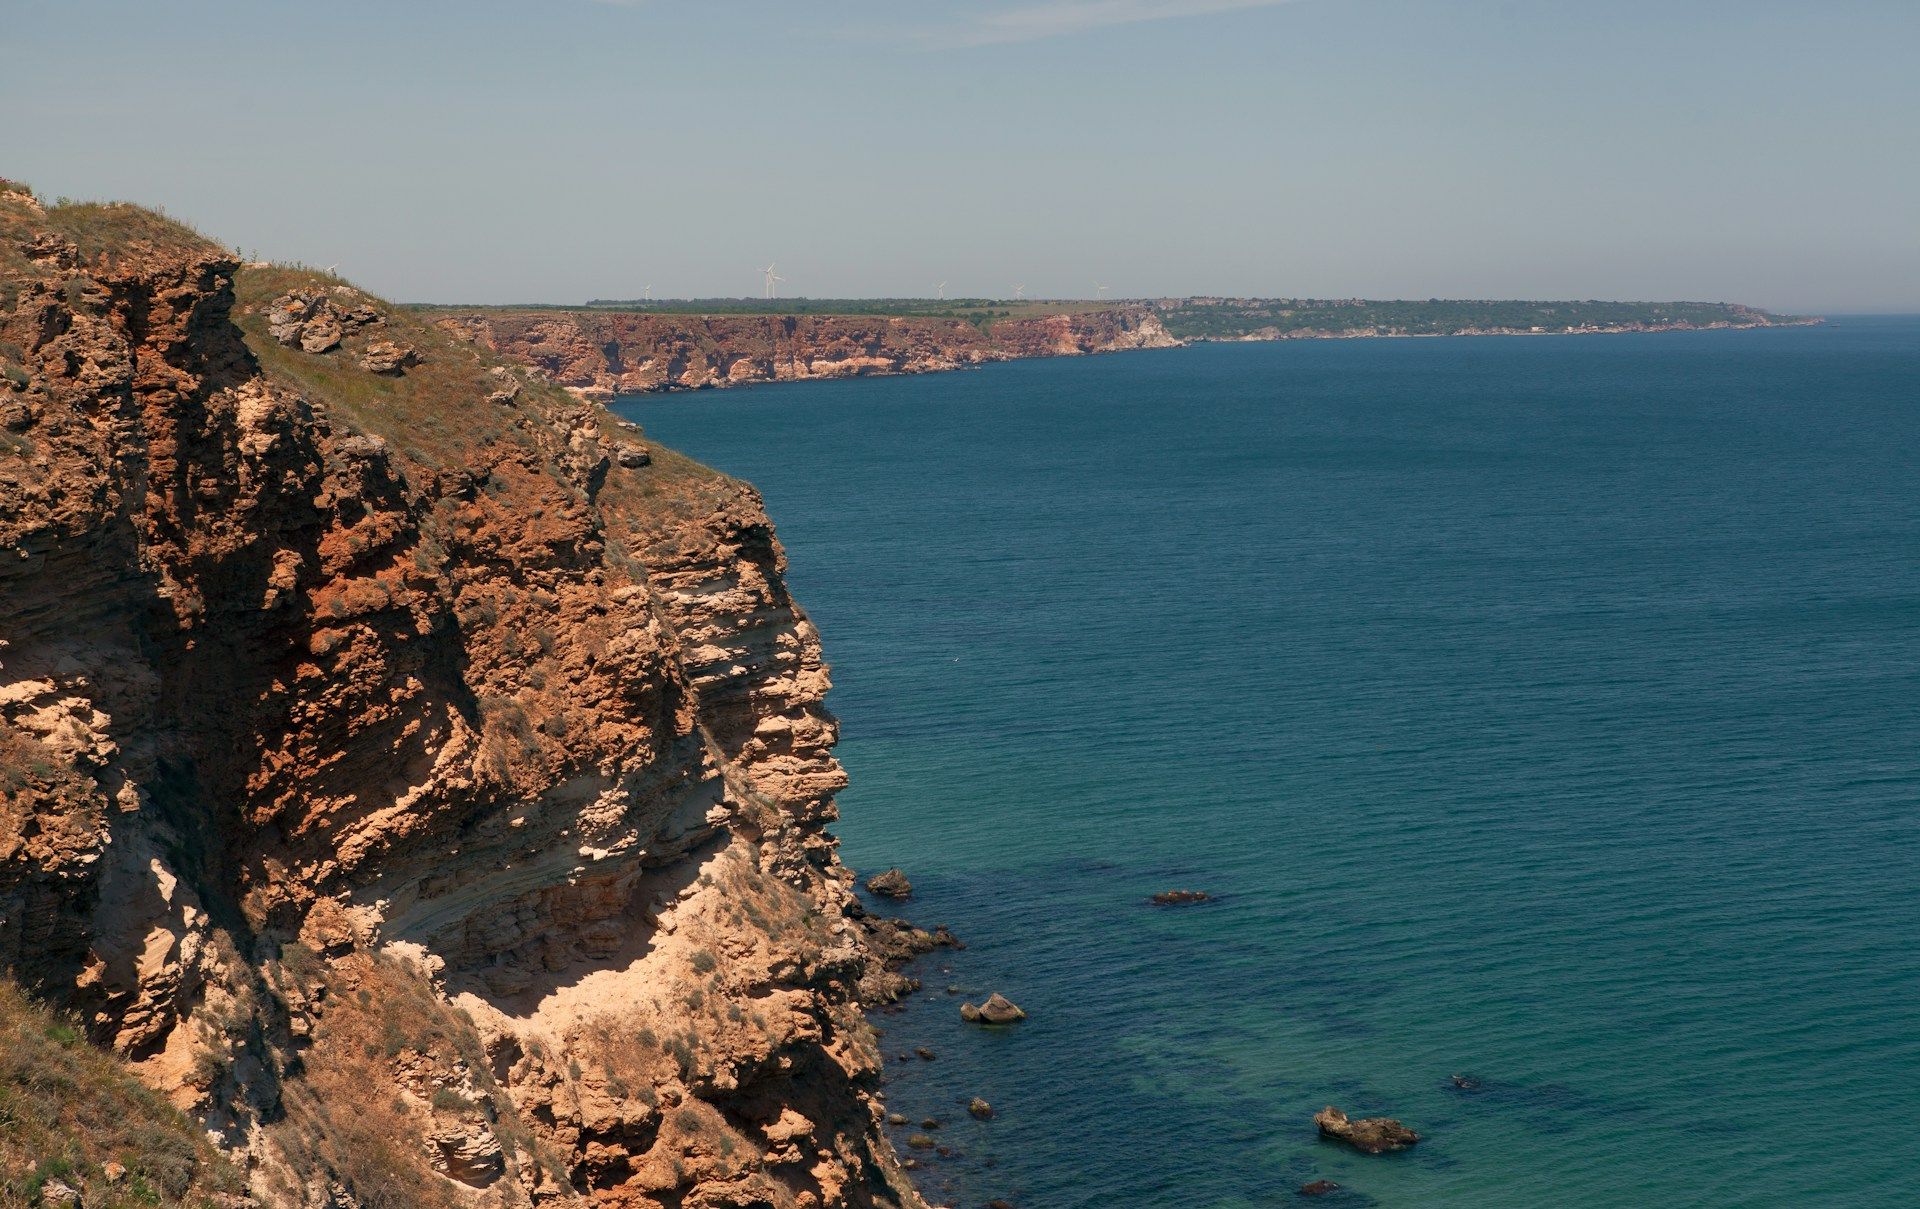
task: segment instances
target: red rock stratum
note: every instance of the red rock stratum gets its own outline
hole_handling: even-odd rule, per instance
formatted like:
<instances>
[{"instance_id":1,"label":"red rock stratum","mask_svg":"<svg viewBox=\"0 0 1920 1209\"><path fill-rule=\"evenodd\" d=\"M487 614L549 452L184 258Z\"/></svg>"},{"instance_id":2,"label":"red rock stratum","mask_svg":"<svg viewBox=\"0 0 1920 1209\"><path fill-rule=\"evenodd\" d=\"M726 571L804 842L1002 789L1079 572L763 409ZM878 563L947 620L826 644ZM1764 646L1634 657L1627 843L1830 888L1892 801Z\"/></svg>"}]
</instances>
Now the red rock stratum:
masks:
<instances>
[{"instance_id":1,"label":"red rock stratum","mask_svg":"<svg viewBox=\"0 0 1920 1209\"><path fill-rule=\"evenodd\" d=\"M247 1200L286 1206L474 1206L586 1201L631 1206L918 1206L877 1126L877 1055L855 989L879 973L826 827L842 784L818 636L784 587L782 553L753 490L645 442L634 428L427 322L322 274L238 265L220 246L127 205L51 207L9 187L0 202L0 957L18 980L211 1133L246 1175ZM70 1177L93 1204L99 1170L81 1163Z\"/></svg>"},{"instance_id":2,"label":"red rock stratum","mask_svg":"<svg viewBox=\"0 0 1920 1209\"><path fill-rule=\"evenodd\" d=\"M1178 345L1151 310L1137 304L1025 314L977 324L962 318L872 315L703 315L612 310L456 309L431 312L440 326L453 334L536 369L557 384L596 399L624 393L886 374L934 372L1024 357L1063 356Z\"/></svg>"}]
</instances>

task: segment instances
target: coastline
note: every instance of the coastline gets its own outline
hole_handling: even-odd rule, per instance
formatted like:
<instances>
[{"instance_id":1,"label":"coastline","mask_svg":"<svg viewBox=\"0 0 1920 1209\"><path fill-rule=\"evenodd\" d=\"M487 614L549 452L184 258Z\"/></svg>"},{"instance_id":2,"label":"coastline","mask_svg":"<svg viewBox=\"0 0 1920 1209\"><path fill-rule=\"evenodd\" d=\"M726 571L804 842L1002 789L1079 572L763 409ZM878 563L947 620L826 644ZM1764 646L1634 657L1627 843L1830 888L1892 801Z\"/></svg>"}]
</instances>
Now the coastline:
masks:
<instances>
[{"instance_id":1,"label":"coastline","mask_svg":"<svg viewBox=\"0 0 1920 1209\"><path fill-rule=\"evenodd\" d=\"M1272 343L1313 340L1470 338L1475 337L1537 337L1675 333L1686 332L1760 330L1769 328L1821 326L1828 321L1822 316L1808 316L1762 322L1694 324L1683 323L1660 325L1628 324L1546 330L1513 328L1470 328L1451 331L1425 332L1365 330L1304 330L1265 334L1253 333L1236 336L1190 336L1182 344L1217 343Z\"/></svg>"},{"instance_id":2,"label":"coastline","mask_svg":"<svg viewBox=\"0 0 1920 1209\"><path fill-rule=\"evenodd\" d=\"M423 308L435 325L454 337L525 365L532 372L588 402L607 403L614 398L790 382L939 373L1009 361L1181 347L1192 344L1407 338L1640 334L1811 326L1826 322L1822 317L1785 317L1730 304L1691 304L1695 310L1734 316L1726 319L1583 323L1557 327L1470 324L1437 331L1408 330L1404 325L1309 326L1287 329L1268 323L1231 333L1181 332L1180 313L1190 300L1051 312L995 320L877 314L720 314L531 308Z\"/></svg>"}]
</instances>

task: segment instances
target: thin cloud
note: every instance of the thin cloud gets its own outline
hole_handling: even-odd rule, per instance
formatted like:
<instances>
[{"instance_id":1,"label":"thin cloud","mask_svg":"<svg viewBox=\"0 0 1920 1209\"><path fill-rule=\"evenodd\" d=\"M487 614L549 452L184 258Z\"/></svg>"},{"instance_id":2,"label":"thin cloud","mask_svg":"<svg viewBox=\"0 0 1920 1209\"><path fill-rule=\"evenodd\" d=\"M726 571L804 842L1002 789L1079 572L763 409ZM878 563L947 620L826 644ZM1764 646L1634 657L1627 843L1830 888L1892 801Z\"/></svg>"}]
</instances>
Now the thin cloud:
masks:
<instances>
[{"instance_id":1,"label":"thin cloud","mask_svg":"<svg viewBox=\"0 0 1920 1209\"><path fill-rule=\"evenodd\" d=\"M1296 0L1050 0L1013 9L982 13L965 24L946 30L939 40L962 45L984 45L1014 43L1081 33L1112 26L1199 16L1281 5Z\"/></svg>"}]
</instances>

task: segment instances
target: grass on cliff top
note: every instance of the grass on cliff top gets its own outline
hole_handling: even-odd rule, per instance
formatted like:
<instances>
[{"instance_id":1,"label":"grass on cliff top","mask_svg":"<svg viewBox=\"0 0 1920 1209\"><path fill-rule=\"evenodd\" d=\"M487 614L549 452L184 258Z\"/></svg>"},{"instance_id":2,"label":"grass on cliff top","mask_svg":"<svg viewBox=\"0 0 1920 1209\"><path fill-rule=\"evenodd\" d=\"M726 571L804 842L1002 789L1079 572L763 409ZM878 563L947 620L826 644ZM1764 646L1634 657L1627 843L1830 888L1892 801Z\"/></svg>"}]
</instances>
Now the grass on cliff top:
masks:
<instances>
[{"instance_id":1,"label":"grass on cliff top","mask_svg":"<svg viewBox=\"0 0 1920 1209\"><path fill-rule=\"evenodd\" d=\"M190 226L159 211L123 202L76 202L63 200L47 208L44 225L77 244L81 257L88 261L104 253L111 257L134 242L145 242L164 248L230 252Z\"/></svg>"},{"instance_id":2,"label":"grass on cliff top","mask_svg":"<svg viewBox=\"0 0 1920 1209\"><path fill-rule=\"evenodd\" d=\"M423 464L436 467L465 464L465 453L486 442L528 443L529 437L517 423L520 410L487 402L486 395L499 385L487 372L491 362L475 347L453 340L422 317L357 290L337 295L343 283L336 277L306 269L278 267L242 269L236 277L234 318L254 355L271 375L294 386L351 428L378 437ZM351 332L343 345L321 355L282 345L267 332L267 311L273 300L294 289L332 295L343 304L370 303L386 316L385 323ZM421 360L397 376L376 374L360 367L360 354L369 340L389 340L414 347ZM533 393L558 389L527 382L522 387L522 406Z\"/></svg>"},{"instance_id":3,"label":"grass on cliff top","mask_svg":"<svg viewBox=\"0 0 1920 1209\"><path fill-rule=\"evenodd\" d=\"M304 268L244 268L236 278L235 320L265 371L291 385L355 430L379 437L420 464L437 468L465 465L472 451L488 443L532 445L528 422L538 423L544 409L580 406L577 400L556 385L526 378L524 368L439 330L428 314L391 305L360 291L334 296L343 303L369 303L386 315L386 322L350 335L345 344L325 354L312 354L281 344L267 332L266 312L274 299L292 290L330 293L344 284L338 278ZM645 509L677 511L706 494L705 485L727 483L725 477L681 454L649 444L653 465L633 471L614 470L609 477L608 493ZM360 367L360 350L370 338L412 345L422 359L399 376L378 375ZM511 408L486 401L499 382L489 371L496 365L514 370L522 383L520 399ZM619 433L618 420L602 411L599 427L610 436Z\"/></svg>"},{"instance_id":4,"label":"grass on cliff top","mask_svg":"<svg viewBox=\"0 0 1920 1209\"><path fill-rule=\"evenodd\" d=\"M193 1124L163 1098L137 1081L119 1060L87 1043L72 1022L29 999L10 981L0 979L0 1207L37 1205L43 1188L55 1179L81 1191L90 1209L142 1206L195 1206L207 1204L209 1193L244 1191L244 1178L212 1149ZM127 1172L118 1182L108 1182L103 1168L107 1162L119 1162Z\"/></svg>"}]
</instances>

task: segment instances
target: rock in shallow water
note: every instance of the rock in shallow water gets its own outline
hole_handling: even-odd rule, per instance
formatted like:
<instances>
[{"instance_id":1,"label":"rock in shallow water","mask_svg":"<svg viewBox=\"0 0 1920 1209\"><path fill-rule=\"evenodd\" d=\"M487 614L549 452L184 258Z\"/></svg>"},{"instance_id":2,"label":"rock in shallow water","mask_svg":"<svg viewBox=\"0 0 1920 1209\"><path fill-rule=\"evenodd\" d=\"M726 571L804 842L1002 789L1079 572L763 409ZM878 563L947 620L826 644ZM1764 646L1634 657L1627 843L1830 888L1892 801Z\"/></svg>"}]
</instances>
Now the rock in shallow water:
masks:
<instances>
[{"instance_id":1,"label":"rock in shallow water","mask_svg":"<svg viewBox=\"0 0 1920 1209\"><path fill-rule=\"evenodd\" d=\"M1297 1195L1304 1197L1317 1197L1327 1195L1340 1189L1340 1185L1329 1179L1319 1179L1302 1185L1297 1191Z\"/></svg>"},{"instance_id":2,"label":"rock in shallow water","mask_svg":"<svg viewBox=\"0 0 1920 1209\"><path fill-rule=\"evenodd\" d=\"M1353 1120L1336 1107L1327 1106L1313 1119L1321 1135L1344 1142L1365 1153L1377 1154L1404 1149L1420 1141L1419 1135L1396 1119L1376 1117Z\"/></svg>"},{"instance_id":3,"label":"rock in shallow water","mask_svg":"<svg viewBox=\"0 0 1920 1209\"><path fill-rule=\"evenodd\" d=\"M912 896L912 885L902 870L896 867L887 870L868 879L865 884L869 892L890 898L903 899Z\"/></svg>"},{"instance_id":4,"label":"rock in shallow water","mask_svg":"<svg viewBox=\"0 0 1920 1209\"><path fill-rule=\"evenodd\" d=\"M976 1023L999 1024L1009 1024L1026 1018L1026 1013L1014 1003L996 992L980 1005L963 1002L960 1011L963 1020Z\"/></svg>"}]
</instances>

